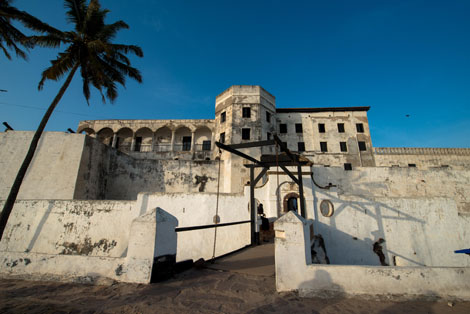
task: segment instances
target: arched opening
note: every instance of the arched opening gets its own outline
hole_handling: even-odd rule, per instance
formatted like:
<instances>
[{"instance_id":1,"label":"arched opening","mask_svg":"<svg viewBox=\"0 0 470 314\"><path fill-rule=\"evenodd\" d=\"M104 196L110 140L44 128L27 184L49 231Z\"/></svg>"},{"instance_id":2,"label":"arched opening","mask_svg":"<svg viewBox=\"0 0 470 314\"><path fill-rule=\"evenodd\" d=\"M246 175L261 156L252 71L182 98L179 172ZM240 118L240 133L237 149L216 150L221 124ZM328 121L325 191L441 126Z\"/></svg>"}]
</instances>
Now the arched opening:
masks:
<instances>
[{"instance_id":1,"label":"arched opening","mask_svg":"<svg viewBox=\"0 0 470 314\"><path fill-rule=\"evenodd\" d=\"M175 135L175 151L191 151L191 146L192 134L189 128L185 127L181 127L176 130Z\"/></svg>"},{"instance_id":2,"label":"arched opening","mask_svg":"<svg viewBox=\"0 0 470 314\"><path fill-rule=\"evenodd\" d=\"M102 128L97 134L97 139L104 144L110 146L112 146L112 144L114 133L112 129L108 128Z\"/></svg>"},{"instance_id":3,"label":"arched opening","mask_svg":"<svg viewBox=\"0 0 470 314\"><path fill-rule=\"evenodd\" d=\"M171 150L171 143L172 131L167 127L165 126L158 129L157 130L155 134L155 141L156 139L155 147L155 151L160 152L172 151Z\"/></svg>"},{"instance_id":4,"label":"arched opening","mask_svg":"<svg viewBox=\"0 0 470 314\"><path fill-rule=\"evenodd\" d=\"M131 146L132 142L133 132L131 129L127 128L121 128L117 133L117 138L115 148L119 149L119 150L124 152L128 152L131 150Z\"/></svg>"},{"instance_id":5,"label":"arched opening","mask_svg":"<svg viewBox=\"0 0 470 314\"><path fill-rule=\"evenodd\" d=\"M196 147L195 147L197 151L210 151L212 143L211 144L212 137L212 133L211 131L208 127L204 127L206 126L198 128L195 132L195 143Z\"/></svg>"},{"instance_id":6,"label":"arched opening","mask_svg":"<svg viewBox=\"0 0 470 314\"><path fill-rule=\"evenodd\" d=\"M152 152L153 133L150 129L145 127L140 129L136 132L135 140L135 144L134 151L141 152Z\"/></svg>"},{"instance_id":7,"label":"arched opening","mask_svg":"<svg viewBox=\"0 0 470 314\"><path fill-rule=\"evenodd\" d=\"M284 198L283 205L283 210L285 213L289 211L294 211L298 213L299 213L299 195L296 193L288 193Z\"/></svg>"},{"instance_id":8,"label":"arched opening","mask_svg":"<svg viewBox=\"0 0 470 314\"><path fill-rule=\"evenodd\" d=\"M89 136L95 137L95 131L91 128L87 128L89 127L85 128L84 128L78 132L76 132L82 134L84 133L88 135Z\"/></svg>"}]
</instances>

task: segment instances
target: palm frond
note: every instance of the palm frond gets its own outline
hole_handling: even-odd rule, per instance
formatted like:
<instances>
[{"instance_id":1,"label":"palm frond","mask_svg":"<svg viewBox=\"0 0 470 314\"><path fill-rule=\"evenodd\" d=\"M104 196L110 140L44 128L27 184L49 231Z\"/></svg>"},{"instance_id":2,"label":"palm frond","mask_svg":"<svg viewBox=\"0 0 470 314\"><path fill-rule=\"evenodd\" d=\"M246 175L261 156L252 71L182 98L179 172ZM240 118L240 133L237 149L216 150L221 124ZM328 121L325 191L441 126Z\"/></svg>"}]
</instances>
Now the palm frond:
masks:
<instances>
[{"instance_id":1,"label":"palm frond","mask_svg":"<svg viewBox=\"0 0 470 314\"><path fill-rule=\"evenodd\" d=\"M64 0L64 6L67 10L66 15L69 22L75 25L75 29L78 33L82 30L86 12L86 0Z\"/></svg>"},{"instance_id":2,"label":"palm frond","mask_svg":"<svg viewBox=\"0 0 470 314\"><path fill-rule=\"evenodd\" d=\"M77 61L76 54L69 51L66 53L59 53L59 55L56 59L51 61L51 66L45 70L44 70L42 74L41 79L38 85L38 89L41 90L43 86L46 79L53 80L58 80L71 70Z\"/></svg>"}]
</instances>

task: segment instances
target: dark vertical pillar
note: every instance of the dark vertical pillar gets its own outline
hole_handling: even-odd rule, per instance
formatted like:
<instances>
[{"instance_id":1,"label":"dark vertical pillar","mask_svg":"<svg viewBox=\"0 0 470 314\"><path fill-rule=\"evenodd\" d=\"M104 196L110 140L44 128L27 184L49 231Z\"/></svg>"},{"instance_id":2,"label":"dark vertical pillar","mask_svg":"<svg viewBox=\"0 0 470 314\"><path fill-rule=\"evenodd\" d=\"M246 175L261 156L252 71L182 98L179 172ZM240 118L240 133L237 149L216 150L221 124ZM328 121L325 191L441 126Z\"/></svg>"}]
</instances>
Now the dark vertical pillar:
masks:
<instances>
[{"instance_id":1,"label":"dark vertical pillar","mask_svg":"<svg viewBox=\"0 0 470 314\"><path fill-rule=\"evenodd\" d=\"M254 167L250 167L250 205L251 225L251 245L255 245L256 241L255 240L255 234L256 230L255 225L255 217L256 213L255 202L255 194L254 196L255 191L254 172Z\"/></svg>"},{"instance_id":2,"label":"dark vertical pillar","mask_svg":"<svg viewBox=\"0 0 470 314\"><path fill-rule=\"evenodd\" d=\"M304 196L303 185L302 174L302 170L301 165L299 165L297 166L298 170L299 190L300 198L300 202L301 216L305 218L306 218L305 201Z\"/></svg>"}]
</instances>

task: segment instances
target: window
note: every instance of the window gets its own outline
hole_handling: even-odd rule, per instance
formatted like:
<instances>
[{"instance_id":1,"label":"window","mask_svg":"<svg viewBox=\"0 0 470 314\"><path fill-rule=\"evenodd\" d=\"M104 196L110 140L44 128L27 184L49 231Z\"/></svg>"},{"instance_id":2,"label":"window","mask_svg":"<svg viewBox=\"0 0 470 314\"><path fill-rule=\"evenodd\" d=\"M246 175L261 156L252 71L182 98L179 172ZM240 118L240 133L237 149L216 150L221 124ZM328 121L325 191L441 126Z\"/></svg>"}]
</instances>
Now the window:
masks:
<instances>
[{"instance_id":1,"label":"window","mask_svg":"<svg viewBox=\"0 0 470 314\"><path fill-rule=\"evenodd\" d=\"M368 150L366 148L366 143L364 141L359 141L358 143L359 149L360 151L364 151Z\"/></svg>"},{"instance_id":2,"label":"window","mask_svg":"<svg viewBox=\"0 0 470 314\"><path fill-rule=\"evenodd\" d=\"M327 146L327 142L320 142L321 152L326 152L328 151Z\"/></svg>"},{"instance_id":3,"label":"window","mask_svg":"<svg viewBox=\"0 0 470 314\"><path fill-rule=\"evenodd\" d=\"M325 133L325 124L321 123L319 123L318 126L319 133Z\"/></svg>"},{"instance_id":4,"label":"window","mask_svg":"<svg viewBox=\"0 0 470 314\"><path fill-rule=\"evenodd\" d=\"M142 143L142 137L136 137L135 140L135 144L134 151L139 152L140 152Z\"/></svg>"},{"instance_id":5,"label":"window","mask_svg":"<svg viewBox=\"0 0 470 314\"><path fill-rule=\"evenodd\" d=\"M242 114L243 118L250 118L251 116L251 108L249 107L246 107L242 108Z\"/></svg>"},{"instance_id":6,"label":"window","mask_svg":"<svg viewBox=\"0 0 470 314\"><path fill-rule=\"evenodd\" d=\"M416 167L416 164L408 164L408 167Z\"/></svg>"},{"instance_id":7,"label":"window","mask_svg":"<svg viewBox=\"0 0 470 314\"><path fill-rule=\"evenodd\" d=\"M298 152L304 152L305 150L305 143L303 142L298 142Z\"/></svg>"},{"instance_id":8,"label":"window","mask_svg":"<svg viewBox=\"0 0 470 314\"><path fill-rule=\"evenodd\" d=\"M362 123L357 123L356 126L357 132L360 133L364 133L364 128Z\"/></svg>"},{"instance_id":9,"label":"window","mask_svg":"<svg viewBox=\"0 0 470 314\"><path fill-rule=\"evenodd\" d=\"M287 124L280 124L280 133L287 133Z\"/></svg>"},{"instance_id":10,"label":"window","mask_svg":"<svg viewBox=\"0 0 470 314\"><path fill-rule=\"evenodd\" d=\"M191 136L183 136L182 141L183 141L182 150L185 151L190 151L191 149Z\"/></svg>"},{"instance_id":11,"label":"window","mask_svg":"<svg viewBox=\"0 0 470 314\"><path fill-rule=\"evenodd\" d=\"M226 112L222 112L220 116L221 120L221 124L222 123L226 121Z\"/></svg>"},{"instance_id":12,"label":"window","mask_svg":"<svg viewBox=\"0 0 470 314\"><path fill-rule=\"evenodd\" d=\"M300 124L295 124L295 127L296 133L303 133L303 130L301 122Z\"/></svg>"},{"instance_id":13,"label":"window","mask_svg":"<svg viewBox=\"0 0 470 314\"><path fill-rule=\"evenodd\" d=\"M345 132L344 123L339 123L337 124L338 128L338 132L340 133L344 133Z\"/></svg>"},{"instance_id":14,"label":"window","mask_svg":"<svg viewBox=\"0 0 470 314\"><path fill-rule=\"evenodd\" d=\"M219 142L223 144L225 143L225 132L224 132L222 133L221 133L219 138Z\"/></svg>"},{"instance_id":15,"label":"window","mask_svg":"<svg viewBox=\"0 0 470 314\"><path fill-rule=\"evenodd\" d=\"M267 132L267 140L271 140L272 135L271 134L270 132Z\"/></svg>"},{"instance_id":16,"label":"window","mask_svg":"<svg viewBox=\"0 0 470 314\"><path fill-rule=\"evenodd\" d=\"M211 149L211 142L210 140L207 140L203 141L202 147L203 151L210 151Z\"/></svg>"},{"instance_id":17,"label":"window","mask_svg":"<svg viewBox=\"0 0 470 314\"><path fill-rule=\"evenodd\" d=\"M269 124L271 121L271 113L270 112L266 112L266 120Z\"/></svg>"},{"instance_id":18,"label":"window","mask_svg":"<svg viewBox=\"0 0 470 314\"><path fill-rule=\"evenodd\" d=\"M245 140L249 140L250 138L250 129L248 128L242 128L242 139Z\"/></svg>"},{"instance_id":19,"label":"window","mask_svg":"<svg viewBox=\"0 0 470 314\"><path fill-rule=\"evenodd\" d=\"M344 170L348 171L352 170L352 164L350 163L344 163Z\"/></svg>"},{"instance_id":20,"label":"window","mask_svg":"<svg viewBox=\"0 0 470 314\"><path fill-rule=\"evenodd\" d=\"M347 143L345 142L340 142L340 151L343 152L347 152Z\"/></svg>"}]
</instances>

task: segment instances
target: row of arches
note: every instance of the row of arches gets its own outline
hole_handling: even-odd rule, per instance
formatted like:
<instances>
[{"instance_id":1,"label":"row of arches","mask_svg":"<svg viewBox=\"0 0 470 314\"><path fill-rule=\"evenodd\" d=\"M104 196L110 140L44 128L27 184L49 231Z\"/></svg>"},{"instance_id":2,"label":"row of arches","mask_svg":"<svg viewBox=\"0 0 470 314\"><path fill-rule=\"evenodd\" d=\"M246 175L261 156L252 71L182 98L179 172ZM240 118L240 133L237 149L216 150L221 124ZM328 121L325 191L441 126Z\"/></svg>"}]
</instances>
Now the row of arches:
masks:
<instances>
[{"instance_id":1,"label":"row of arches","mask_svg":"<svg viewBox=\"0 0 470 314\"><path fill-rule=\"evenodd\" d=\"M134 132L133 130L127 127L122 128L115 132L109 127L102 128L97 133L91 128L84 128L78 133L84 133L96 138L101 142L125 152L133 151L142 152L156 152L185 151L208 151L212 150L213 134L209 128L204 126L200 127L193 131L189 128L183 126L176 129L171 129L167 126L159 128L155 133L148 127L141 128Z\"/></svg>"}]
</instances>

